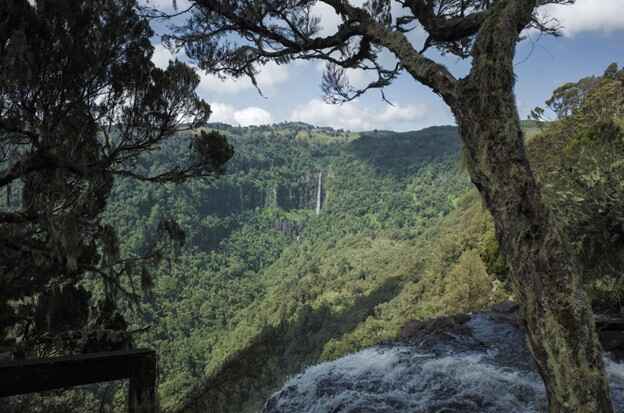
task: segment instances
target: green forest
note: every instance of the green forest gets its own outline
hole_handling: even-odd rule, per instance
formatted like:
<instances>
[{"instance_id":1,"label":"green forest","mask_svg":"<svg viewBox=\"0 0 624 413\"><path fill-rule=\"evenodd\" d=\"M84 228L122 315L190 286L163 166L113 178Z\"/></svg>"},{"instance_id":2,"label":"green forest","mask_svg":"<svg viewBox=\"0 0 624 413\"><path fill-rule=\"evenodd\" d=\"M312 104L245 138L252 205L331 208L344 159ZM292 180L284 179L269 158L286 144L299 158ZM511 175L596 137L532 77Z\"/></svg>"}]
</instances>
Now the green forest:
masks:
<instances>
[{"instance_id":1,"label":"green forest","mask_svg":"<svg viewBox=\"0 0 624 413\"><path fill-rule=\"evenodd\" d=\"M121 183L115 190L108 214L119 233L128 254L137 253L161 218L173 218L186 233L187 244L154 276L153 302L142 302L142 317L136 320L136 328L154 324L138 341L158 348L163 371L161 385L163 408L174 407L185 400L186 392L200 380L218 376L231 360L241 357L253 360L255 368L245 370L260 377L240 377L241 383L223 384L236 394L235 386L247 387L246 380L271 383L264 392L288 374L320 358L336 357L373 341L392 338L398 330L400 319L374 326L373 313L388 318L381 309L398 296L402 287L419 279L428 250L422 245L436 235L432 229L453 211L464 204L469 183L459 164L460 145L454 127L438 127L414 133L373 132L360 134L316 128L303 124L286 124L269 127L236 128L214 125L234 147L235 153L223 178L186 185L128 187ZM257 408L262 392L254 400L243 394L235 396ZM273 354L255 348L258 340L267 342ZM239 409L229 397L223 401L235 411ZM316 210L319 180L321 205L318 216ZM369 332L373 327L375 339L362 340ZM147 233L138 233L135 228L145 228Z\"/></svg>"},{"instance_id":2,"label":"green forest","mask_svg":"<svg viewBox=\"0 0 624 413\"><path fill-rule=\"evenodd\" d=\"M508 301L519 303L532 350L547 382L550 405L577 397L560 395L565 383L575 383L570 372L593 377L605 367L591 355L600 346L594 332L593 312L623 317L624 304L624 70L613 63L603 73L561 85L527 120L519 121L515 104L480 90L513 91L512 73L489 72L492 60L478 60L499 37L487 36L488 20L507 15L503 4L521 4L523 0L466 6L442 2L460 18L469 11L480 13L460 37L432 41L437 48L462 57L474 47L474 82L447 89L452 82L443 70L425 70L428 78L405 57L405 69L433 89L452 107L458 124L405 132L378 130L358 132L295 122L243 127L210 121L211 109L196 93L201 77L179 60L160 70L151 61L150 27L129 0L118 11L102 0L78 10L41 8L52 16L43 20L24 0L13 5L0 7L0 71L0 154L0 354L19 360L106 351L152 348L158 356L158 409L164 412L254 413L290 378L318 363L337 359L375 345L401 342L403 329L410 321L477 312ZM128 382L115 382L6 398L8 412L121 412L128 406ZM203 23L190 19L185 34L169 39L206 67L212 65L229 74L253 76L240 53L211 44L196 45L188 37ZM263 45L252 33L269 34L224 7L221 21L209 6L203 6L212 29L236 30ZM325 73L322 88L337 103L358 92L344 84L338 69ZM367 2L368 20L347 4L340 13L378 29L388 11L378 2ZM307 34L295 48L277 29L274 42L286 44L282 64L306 51ZM378 57L365 43L348 64ZM380 78L373 88L385 87L399 74L377 68ZM17 24L31 43L6 35ZM552 407L552 413L591 412L571 407ZM539 348L539 335L546 327L553 335ZM45 40L56 35L61 46L47 49ZM393 50L396 45L382 36L373 40ZM431 30L432 21L411 10ZM561 296L552 293L555 282L561 282ZM290 5L301 20L300 5ZM407 21L397 21L396 34ZM114 36L130 33L122 42Z\"/></svg>"},{"instance_id":3,"label":"green forest","mask_svg":"<svg viewBox=\"0 0 624 413\"><path fill-rule=\"evenodd\" d=\"M171 219L178 223L185 236L184 244L169 243L166 260L155 271L149 293L126 309L135 346L155 348L160 356L160 398L163 411L183 411L188 402L198 397L218 412L254 412L287 377L318 361L334 359L372 345L397 340L402 326L410 320L476 311L516 297L496 240L493 223L466 174L456 128L448 126L403 133L380 131L356 133L287 122L269 127L234 127L213 123L208 128L226 135L235 152L223 177L182 184L139 184L119 179L106 212L106 220L118 230L124 256L139 256L155 236L159 222ZM624 281L618 269L624 240L621 232L624 165L620 162L624 143L619 128L608 137L592 113L623 79L619 79L603 78L592 89L588 101L576 115L554 122L525 121L529 154L549 201L565 216L565 230L577 235L579 251L601 256L587 256L588 262L598 263L587 280L596 307L618 312L624 307ZM180 147L172 146L143 165L156 171L177 157ZM111 399L123 404L123 391ZM320 208L317 215L320 182Z\"/></svg>"},{"instance_id":4,"label":"green forest","mask_svg":"<svg viewBox=\"0 0 624 413\"><path fill-rule=\"evenodd\" d=\"M335 358L375 344L398 339L401 328L408 320L475 311L514 297L504 260L500 255L492 221L467 176L455 127L437 127L406 133L375 131L357 134L299 124L283 124L270 127L237 128L220 125L211 126L225 134L236 149L225 176L211 183L132 189L119 184L109 210L130 255L145 242L146 234L137 233L136 228L153 228L160 216L172 216L187 233L187 245L155 277L152 303L144 302L136 327L153 324L136 342L157 348L162 359L161 402L164 410L178 411L189 398L202 397L218 412L256 411L285 378L316 362ZM588 277L595 304L619 312L624 305L624 282L620 270L624 195L623 134L616 128L609 139L592 115L581 114L552 123L525 122L526 130L539 129L528 141L529 154L550 202L565 216L566 231L576 235L579 251L598 255L585 258L591 263L600 263ZM595 109L622 80L603 79L583 109L590 113ZM321 179L321 210L316 215L319 175Z\"/></svg>"}]
</instances>

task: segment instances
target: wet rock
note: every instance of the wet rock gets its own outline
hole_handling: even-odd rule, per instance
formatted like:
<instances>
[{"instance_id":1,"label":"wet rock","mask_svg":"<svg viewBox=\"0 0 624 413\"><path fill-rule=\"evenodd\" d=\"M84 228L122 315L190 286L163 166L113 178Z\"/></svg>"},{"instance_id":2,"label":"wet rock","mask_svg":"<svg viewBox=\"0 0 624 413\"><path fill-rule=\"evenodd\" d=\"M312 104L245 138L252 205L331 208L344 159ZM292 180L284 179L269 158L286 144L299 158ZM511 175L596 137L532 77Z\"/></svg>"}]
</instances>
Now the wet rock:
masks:
<instances>
[{"instance_id":1,"label":"wet rock","mask_svg":"<svg viewBox=\"0 0 624 413\"><path fill-rule=\"evenodd\" d=\"M413 320L406 323L401 330L400 335L401 339L406 340L416 340L421 341L427 339L435 340L453 335L471 335L471 330L465 324L472 318L464 313L459 315L425 320Z\"/></svg>"},{"instance_id":2,"label":"wet rock","mask_svg":"<svg viewBox=\"0 0 624 413\"><path fill-rule=\"evenodd\" d=\"M515 303L511 301L505 301L505 302L493 305L491 308L491 311L497 313L507 314L511 314L517 312L519 308L518 304Z\"/></svg>"},{"instance_id":3,"label":"wet rock","mask_svg":"<svg viewBox=\"0 0 624 413\"><path fill-rule=\"evenodd\" d=\"M617 330L624 331L624 316L607 314L596 314L595 317L596 325L599 330Z\"/></svg>"},{"instance_id":4,"label":"wet rock","mask_svg":"<svg viewBox=\"0 0 624 413\"><path fill-rule=\"evenodd\" d=\"M546 403L544 387L533 363L526 345L526 335L517 320L515 305L507 304L487 312L406 323L401 332L402 342L373 347L337 360L311 367L288 382L282 390L274 394L264 407L264 413L388 413L393 412L436 413L446 412L461 413L534 413L545 411ZM624 364L619 364L609 358L605 358L616 412L624 413ZM601 331L607 344L617 346L621 343L618 329ZM617 324L610 320L603 328Z\"/></svg>"},{"instance_id":5,"label":"wet rock","mask_svg":"<svg viewBox=\"0 0 624 413\"><path fill-rule=\"evenodd\" d=\"M613 359L617 361L624 361L624 331L609 330L605 331L599 331L599 337L601 342L604 350L611 353Z\"/></svg>"}]
</instances>

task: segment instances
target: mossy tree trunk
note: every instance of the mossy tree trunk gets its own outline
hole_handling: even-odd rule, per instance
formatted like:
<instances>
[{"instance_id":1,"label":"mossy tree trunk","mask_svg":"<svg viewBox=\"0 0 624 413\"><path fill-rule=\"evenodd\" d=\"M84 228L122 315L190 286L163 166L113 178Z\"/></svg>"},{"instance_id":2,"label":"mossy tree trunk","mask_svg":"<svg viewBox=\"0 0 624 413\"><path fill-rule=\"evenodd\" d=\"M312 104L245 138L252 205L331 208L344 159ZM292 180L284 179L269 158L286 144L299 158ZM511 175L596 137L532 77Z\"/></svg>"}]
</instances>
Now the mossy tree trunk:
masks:
<instances>
[{"instance_id":1,"label":"mossy tree trunk","mask_svg":"<svg viewBox=\"0 0 624 413\"><path fill-rule=\"evenodd\" d=\"M486 204L494 219L497 237L511 270L512 277L529 337L529 345L547 389L549 401L549 411L553 413L602 413L613 412L603 365L601 347L595 330L592 310L581 279L581 270L574 256L543 203L524 153L522 133L513 101L500 96L499 105L489 110L474 108L463 113L460 122L462 135L466 143L472 180L479 189Z\"/></svg>"},{"instance_id":2,"label":"mossy tree trunk","mask_svg":"<svg viewBox=\"0 0 624 413\"><path fill-rule=\"evenodd\" d=\"M574 253L555 223L554 218L544 203L527 158L513 89L514 85L513 58L520 28L526 26L535 2L521 0L517 1L503 1L494 11L498 16L487 21L480 30L473 54L473 67L469 76L459 82L455 101L450 102L458 123L467 154L469 173L494 219L498 241L509 265L528 335L529 345L547 389L550 413L613 413L602 357L602 351L596 332L590 301L583 287L582 270Z\"/></svg>"}]
</instances>

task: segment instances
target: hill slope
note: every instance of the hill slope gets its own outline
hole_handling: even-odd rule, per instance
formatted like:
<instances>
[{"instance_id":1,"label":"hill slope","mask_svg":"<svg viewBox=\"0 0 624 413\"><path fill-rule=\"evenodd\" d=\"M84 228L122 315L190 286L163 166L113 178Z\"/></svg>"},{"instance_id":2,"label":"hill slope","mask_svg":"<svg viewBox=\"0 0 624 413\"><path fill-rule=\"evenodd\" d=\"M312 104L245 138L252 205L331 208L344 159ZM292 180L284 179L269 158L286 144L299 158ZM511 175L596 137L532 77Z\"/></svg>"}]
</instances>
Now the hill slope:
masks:
<instances>
[{"instance_id":1,"label":"hill slope","mask_svg":"<svg viewBox=\"0 0 624 413\"><path fill-rule=\"evenodd\" d=\"M357 134L300 124L284 124L271 127L235 128L223 125L211 125L227 135L236 152L225 176L215 181L197 181L181 185L159 186L120 182L108 212L111 221L119 228L127 253L140 252L154 237L155 228L161 218L174 218L187 233L187 245L155 275L153 297L142 304L142 318L136 318L136 328L153 325L138 341L159 350L162 368L161 393L163 408L172 409L185 405L188 389L195 388L193 395L203 394L203 386L197 386L198 381L225 383L229 393L219 411L239 411L242 407L252 409L291 372L320 358L334 357L352 349L348 339L381 304L391 301L408 281L419 277L425 254L418 250L441 220L459 205L460 198L470 184L458 166L460 147L454 127L438 127L410 133L381 132ZM168 148L148 168L156 168L176 155L176 147ZM256 361L257 372L229 367L247 357ZM251 398L244 387L260 387ZM380 338L393 334L386 331ZM232 400L241 399L240 406Z\"/></svg>"},{"instance_id":2,"label":"hill slope","mask_svg":"<svg viewBox=\"0 0 624 413\"><path fill-rule=\"evenodd\" d=\"M401 327L410 319L472 311L511 297L506 281L507 269L499 254L492 222L460 166L460 147L454 127L440 127L407 133L382 132L357 134L300 124L285 124L272 127L238 128L213 125L228 135L237 152L225 177L213 182L207 181L174 186L119 186L111 217L122 227L127 226L126 248L130 252L142 247L161 216L175 218L187 232L188 244L155 278L154 297L143 304L143 319L136 319L136 326L153 325L139 340L145 345L156 348L161 356L161 400L166 411L203 412L253 412L291 375L312 363L339 357L365 347L397 338ZM554 174L544 175L561 140L545 135L530 141L529 152L550 200L559 185ZM599 282L599 293L611 297L619 278ZM155 162L151 168L175 155L174 150ZM553 206L564 212L570 203L566 200Z\"/></svg>"}]
</instances>

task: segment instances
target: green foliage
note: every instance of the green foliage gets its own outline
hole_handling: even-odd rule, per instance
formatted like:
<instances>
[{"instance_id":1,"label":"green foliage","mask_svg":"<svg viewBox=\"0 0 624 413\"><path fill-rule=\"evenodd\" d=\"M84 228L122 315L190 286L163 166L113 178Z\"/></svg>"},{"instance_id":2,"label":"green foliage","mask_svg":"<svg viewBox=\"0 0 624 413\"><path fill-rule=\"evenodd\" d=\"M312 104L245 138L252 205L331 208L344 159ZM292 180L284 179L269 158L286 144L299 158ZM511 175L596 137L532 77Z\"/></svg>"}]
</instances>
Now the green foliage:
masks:
<instances>
[{"instance_id":1,"label":"green foliage","mask_svg":"<svg viewBox=\"0 0 624 413\"><path fill-rule=\"evenodd\" d=\"M592 111L600 118L604 114L613 112L615 107L622 114L621 110L622 94L620 84L624 78L624 69L619 69L617 63L612 63L606 69L602 76L591 76L583 78L576 82L568 82L558 87L546 102L546 107L556 115L557 119L562 120L573 116L577 117L583 113L587 114ZM531 113L532 122L541 123L544 119L545 109L537 106ZM586 126L590 127L591 122L587 122Z\"/></svg>"},{"instance_id":2,"label":"green foliage","mask_svg":"<svg viewBox=\"0 0 624 413\"><path fill-rule=\"evenodd\" d=\"M226 135L236 150L225 176L217 181L197 180L188 183L153 186L123 180L116 184L107 214L108 222L116 228L122 241L121 255L139 255L152 241L163 217L178 222L186 234L187 247L172 253L155 274L152 295L146 296L133 318L137 344L156 348L161 356L161 403L166 411L177 410L193 399L199 409L232 412L256 412L265 397L289 376L320 360L332 359L373 344L397 339L403 325L409 320L476 310L513 297L507 279L508 268L500 252L491 218L459 166L460 148L453 128L434 128L414 133L373 132L360 135L295 123L266 127L237 128L213 124L208 129ZM608 179L621 168L619 116L604 116L602 123L587 124L594 116L580 115L545 125L524 123L536 132L527 149L548 203L559 212L562 225L582 242L581 251L615 251L603 236L606 222L594 217L601 209L619 223L619 184ZM611 305L623 297L620 279L596 268L592 286L595 299ZM153 172L179 155L180 148L172 145L143 166ZM315 211L319 173L322 177L322 208L319 216ZM605 102L591 92L585 102ZM611 83L604 83L607 95L613 91Z\"/></svg>"},{"instance_id":3,"label":"green foliage","mask_svg":"<svg viewBox=\"0 0 624 413\"><path fill-rule=\"evenodd\" d=\"M529 156L543 190L546 201L555 212L557 222L563 229L581 258L585 271L585 279L589 283L596 300L603 306L621 308L624 285L621 269L624 263L624 129L624 70L617 70L617 66L610 65L604 76L592 78L591 87L587 87L587 80L583 79L577 84L572 84L567 88L584 87L583 99L570 110L571 114L548 126L529 146Z\"/></svg>"},{"instance_id":4,"label":"green foliage","mask_svg":"<svg viewBox=\"0 0 624 413\"><path fill-rule=\"evenodd\" d=\"M10 0L0 2L0 228L0 306L5 314L0 319L0 346L6 340L15 357L42 357L67 353L120 349L130 345L125 322L118 311L121 299L134 299L139 290L133 284L150 287L149 271L164 255L159 242L168 234L178 247L183 238L178 226L165 216L155 228L149 244L129 258L120 250L117 226L105 224L102 220L116 178L120 176L152 182L180 182L192 177L217 175L231 156L231 148L223 137L213 133L177 134L206 124L211 108L194 92L200 80L192 68L179 61L171 62L165 70L158 69L151 60L153 49L149 21L138 14L136 0L80 0L75 2ZM149 170L146 164L171 146L177 147L178 156Z\"/></svg>"},{"instance_id":5,"label":"green foliage","mask_svg":"<svg viewBox=\"0 0 624 413\"><path fill-rule=\"evenodd\" d=\"M219 411L253 411L285 377L316 361L338 357L360 348L397 338L404 323L412 319L476 310L511 297L506 277L508 270L499 250L492 221L458 165L459 149L453 128L436 128L413 134L371 133L355 140L345 134L344 140L303 141L296 136L335 136L327 130L311 130L307 125L285 124L273 127L237 128L213 125L234 143L236 154L225 177L214 183L193 182L185 185L134 188L120 187L116 193L125 208L143 208L135 225L150 228L165 211L182 224L192 241L186 250L156 277L154 301L144 304L145 318L136 325L153 324L140 341L160 349L163 377L160 394L166 411L183 406L192 387L195 399L211 400ZM323 207L319 216L314 213L318 174L323 173ZM136 239L129 237L128 247L141 245ZM117 210L112 218L122 217Z\"/></svg>"},{"instance_id":6,"label":"green foliage","mask_svg":"<svg viewBox=\"0 0 624 413\"><path fill-rule=\"evenodd\" d=\"M152 294L145 297L138 309L128 309L137 344L158 349L161 359L160 399L165 412L179 409L192 399L220 412L255 412L266 396L291 375L320 360L332 359L373 344L397 339L403 325L409 320L476 310L512 297L507 278L508 268L500 253L491 218L459 166L460 148L453 128L434 128L415 133L370 132L356 139L353 134L300 124L284 124L271 127L236 128L214 124L208 129L226 135L236 150L225 176L217 181L199 180L181 184L153 185L125 180L116 182L106 218L119 234L122 256L140 255L155 240L159 224L165 218L179 223L188 241L184 249L171 248L169 257L154 275ZM547 125L525 124L526 129L544 127L528 145L531 161L547 199L561 213L561 225L593 240L596 250L609 244L582 225L604 225L592 215L602 208L617 218L618 183L606 180L621 167L619 118L615 116L612 123L587 125L588 117L573 117ZM611 304L623 297L620 279L601 270L591 284L595 299ZM180 147L171 145L143 166L155 172L179 156ZM315 212L319 173L323 184L321 214Z\"/></svg>"},{"instance_id":7,"label":"green foliage","mask_svg":"<svg viewBox=\"0 0 624 413\"><path fill-rule=\"evenodd\" d=\"M178 222L186 234L187 244L154 272L154 287L139 308L132 329L150 328L135 337L138 344L157 348L161 356L162 379L160 388L163 407L167 410L184 402L189 389L203 380L218 380L228 369L229 363L249 357L260 340L275 340L276 336L292 337L271 343L273 350L259 356L269 389L280 381L287 370L294 373L305 364L346 351L329 349L373 314L377 306L394 299L406 282L420 274L425 252L416 247L446 215L460 204L460 197L470 184L456 164L460 146L454 128L433 128L415 133L375 132L356 139L356 134L294 123L265 127L237 128L214 124L208 129L226 135L236 152L219 181L197 180L182 184L153 185L126 180L117 181L107 213L108 222L118 230L123 255L140 255L153 241L159 223L165 218ZM172 144L143 166L149 171L157 171L177 157L180 149ZM322 214L315 215L318 177L322 174ZM244 383L247 370L236 373L241 382L231 383L232 392ZM250 399L251 404L259 402L264 393ZM288 368L271 369L272 362Z\"/></svg>"},{"instance_id":8,"label":"green foliage","mask_svg":"<svg viewBox=\"0 0 624 413\"><path fill-rule=\"evenodd\" d=\"M496 278L494 273L488 272L484 257L487 250L493 225L489 214L480 204L475 190L465 193L457 202L457 207L436 226L430 228L423 237L412 244L405 246L407 254L419 256L418 271L414 272L406 280L396 297L375 307L370 316L352 332L339 340L328 343L325 348L325 356L333 358L377 343L396 339L402 326L408 321L477 310L509 298L510 294L501 281Z\"/></svg>"}]
</instances>

